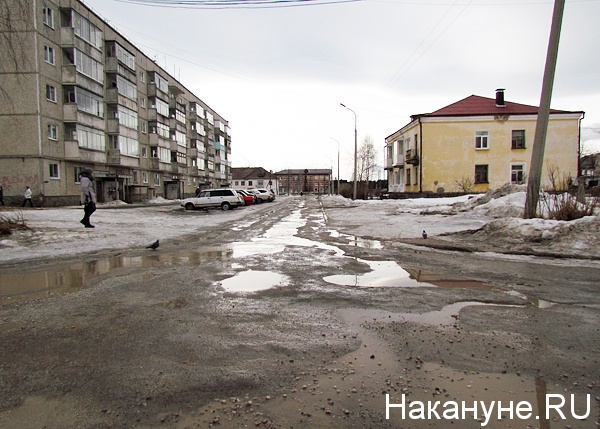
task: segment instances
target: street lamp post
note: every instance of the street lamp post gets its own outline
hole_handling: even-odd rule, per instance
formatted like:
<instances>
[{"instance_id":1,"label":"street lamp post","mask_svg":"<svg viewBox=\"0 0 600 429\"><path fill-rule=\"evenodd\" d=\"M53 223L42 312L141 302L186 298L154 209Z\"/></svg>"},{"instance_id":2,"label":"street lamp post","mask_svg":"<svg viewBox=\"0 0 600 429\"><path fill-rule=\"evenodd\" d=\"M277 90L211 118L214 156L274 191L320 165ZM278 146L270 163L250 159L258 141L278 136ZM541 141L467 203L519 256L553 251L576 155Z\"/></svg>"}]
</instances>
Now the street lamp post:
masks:
<instances>
[{"instance_id":1,"label":"street lamp post","mask_svg":"<svg viewBox=\"0 0 600 429\"><path fill-rule=\"evenodd\" d=\"M357 115L353 110L346 106L342 103L340 103L341 106L351 111L354 115L355 122L354 131L354 171L353 192L353 200L356 200L357 196Z\"/></svg>"},{"instance_id":2,"label":"street lamp post","mask_svg":"<svg viewBox=\"0 0 600 429\"><path fill-rule=\"evenodd\" d=\"M333 140L338 144L337 161L337 195L339 195L340 191L340 143L336 140L331 137L329 137Z\"/></svg>"}]
</instances>

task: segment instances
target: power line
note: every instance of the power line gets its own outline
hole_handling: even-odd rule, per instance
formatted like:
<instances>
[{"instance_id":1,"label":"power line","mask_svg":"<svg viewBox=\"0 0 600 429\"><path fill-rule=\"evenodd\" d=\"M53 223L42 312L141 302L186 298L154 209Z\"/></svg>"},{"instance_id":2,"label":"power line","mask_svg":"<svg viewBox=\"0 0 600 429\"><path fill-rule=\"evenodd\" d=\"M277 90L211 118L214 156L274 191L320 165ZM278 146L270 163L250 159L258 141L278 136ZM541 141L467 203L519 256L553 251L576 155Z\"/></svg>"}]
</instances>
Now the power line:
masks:
<instances>
[{"instance_id":1,"label":"power line","mask_svg":"<svg viewBox=\"0 0 600 429\"><path fill-rule=\"evenodd\" d=\"M333 5L346 3L361 2L366 0L178 0L174 1L170 0L114 0L121 2L156 7L180 8L193 9L242 9L253 8L257 9L264 8L278 8L308 6Z\"/></svg>"},{"instance_id":2,"label":"power line","mask_svg":"<svg viewBox=\"0 0 600 429\"><path fill-rule=\"evenodd\" d=\"M412 63L410 63L404 71L398 76L397 75L400 70L404 67L416 52L418 49L416 50L396 73L392 78L388 84L388 87L393 85L397 80L407 73L410 68L420 60L420 59L435 43L452 25L462 14L471 4L473 0L469 0L464 7L452 20L437 36L434 40L432 40L429 44ZM436 23L434 30L444 18L449 11ZM419 46L420 47L433 31L433 28L430 32ZM452 9L456 3L455 1L450 9Z\"/></svg>"}]
</instances>

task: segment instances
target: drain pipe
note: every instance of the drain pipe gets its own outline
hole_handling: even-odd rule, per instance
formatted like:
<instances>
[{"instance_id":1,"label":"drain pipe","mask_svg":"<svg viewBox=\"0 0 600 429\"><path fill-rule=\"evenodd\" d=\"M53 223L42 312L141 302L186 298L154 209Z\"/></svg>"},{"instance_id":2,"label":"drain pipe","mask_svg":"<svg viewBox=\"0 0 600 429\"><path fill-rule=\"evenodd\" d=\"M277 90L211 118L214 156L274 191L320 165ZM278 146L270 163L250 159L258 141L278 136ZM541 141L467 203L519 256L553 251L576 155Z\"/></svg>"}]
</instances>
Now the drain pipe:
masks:
<instances>
[{"instance_id":1,"label":"drain pipe","mask_svg":"<svg viewBox=\"0 0 600 429\"><path fill-rule=\"evenodd\" d=\"M423 175L422 171L423 165L422 166L423 158L422 154L423 144L423 137L422 132L423 128L422 126L421 117L418 118L419 124L419 155L418 153L419 161L419 192L422 193L422 183Z\"/></svg>"}]
</instances>

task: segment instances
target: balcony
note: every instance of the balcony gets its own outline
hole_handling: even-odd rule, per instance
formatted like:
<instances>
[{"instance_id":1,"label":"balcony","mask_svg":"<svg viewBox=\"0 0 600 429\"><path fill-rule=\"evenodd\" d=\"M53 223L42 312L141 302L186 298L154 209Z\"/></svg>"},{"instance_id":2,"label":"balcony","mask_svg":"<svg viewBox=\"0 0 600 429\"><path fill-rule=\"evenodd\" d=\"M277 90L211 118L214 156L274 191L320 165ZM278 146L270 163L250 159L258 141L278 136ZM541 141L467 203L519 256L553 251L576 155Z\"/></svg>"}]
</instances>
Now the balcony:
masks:
<instances>
[{"instance_id":1,"label":"balcony","mask_svg":"<svg viewBox=\"0 0 600 429\"><path fill-rule=\"evenodd\" d=\"M64 104L63 105L63 118L64 122L77 122L78 116L78 111L77 104L75 103L66 103Z\"/></svg>"},{"instance_id":2,"label":"balcony","mask_svg":"<svg viewBox=\"0 0 600 429\"><path fill-rule=\"evenodd\" d=\"M149 136L149 142L150 146L157 146L166 148L171 149L171 140L168 139L163 137L158 134L154 133L150 133Z\"/></svg>"},{"instance_id":3,"label":"balcony","mask_svg":"<svg viewBox=\"0 0 600 429\"><path fill-rule=\"evenodd\" d=\"M120 130L119 129L119 119L115 118L109 118L107 121L107 132L110 134L118 134Z\"/></svg>"},{"instance_id":4,"label":"balcony","mask_svg":"<svg viewBox=\"0 0 600 429\"><path fill-rule=\"evenodd\" d=\"M151 169L156 171L157 170L161 171L170 172L171 170L171 164L169 163L162 162L157 158L151 158L150 161Z\"/></svg>"},{"instance_id":5,"label":"balcony","mask_svg":"<svg viewBox=\"0 0 600 429\"><path fill-rule=\"evenodd\" d=\"M65 158L68 159L78 159L80 158L78 141L74 139L72 140L66 140L66 138L64 142L65 154Z\"/></svg>"},{"instance_id":6,"label":"balcony","mask_svg":"<svg viewBox=\"0 0 600 429\"><path fill-rule=\"evenodd\" d=\"M406 152L405 162L408 164L417 165L419 165L419 158L418 153L416 149L407 149Z\"/></svg>"},{"instance_id":7,"label":"balcony","mask_svg":"<svg viewBox=\"0 0 600 429\"><path fill-rule=\"evenodd\" d=\"M393 166L396 167L402 167L404 164L404 157L401 155L397 155L393 161Z\"/></svg>"},{"instance_id":8,"label":"balcony","mask_svg":"<svg viewBox=\"0 0 600 429\"><path fill-rule=\"evenodd\" d=\"M136 82L136 75L132 72L125 66L115 57L106 57L105 62L104 69L105 73L114 73L123 76L132 82Z\"/></svg>"},{"instance_id":9,"label":"balcony","mask_svg":"<svg viewBox=\"0 0 600 429\"><path fill-rule=\"evenodd\" d=\"M384 169L392 169L392 159L388 157L389 158L385 158L384 163Z\"/></svg>"},{"instance_id":10,"label":"balcony","mask_svg":"<svg viewBox=\"0 0 600 429\"><path fill-rule=\"evenodd\" d=\"M187 174L187 166L184 164L172 163L171 166L171 173L178 174Z\"/></svg>"},{"instance_id":11,"label":"balcony","mask_svg":"<svg viewBox=\"0 0 600 429\"><path fill-rule=\"evenodd\" d=\"M159 89L156 83L149 83L147 86L148 93L148 97L157 97L162 100L168 102L169 98L168 94L163 91Z\"/></svg>"},{"instance_id":12,"label":"balcony","mask_svg":"<svg viewBox=\"0 0 600 429\"><path fill-rule=\"evenodd\" d=\"M120 165L121 158L121 154L119 149L109 149L108 152L108 163L112 165Z\"/></svg>"}]
</instances>

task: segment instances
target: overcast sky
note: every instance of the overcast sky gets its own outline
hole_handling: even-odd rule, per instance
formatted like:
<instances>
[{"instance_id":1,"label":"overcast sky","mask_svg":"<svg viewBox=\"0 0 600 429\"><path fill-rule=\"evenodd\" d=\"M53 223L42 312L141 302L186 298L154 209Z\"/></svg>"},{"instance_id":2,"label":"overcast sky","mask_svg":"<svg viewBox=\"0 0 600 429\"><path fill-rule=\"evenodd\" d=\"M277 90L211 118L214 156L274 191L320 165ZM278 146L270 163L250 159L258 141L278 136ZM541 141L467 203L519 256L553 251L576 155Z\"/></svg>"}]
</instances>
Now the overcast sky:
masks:
<instances>
[{"instance_id":1,"label":"overcast sky","mask_svg":"<svg viewBox=\"0 0 600 429\"><path fill-rule=\"evenodd\" d=\"M506 101L535 105L539 104L554 1L550 0L367 0L333 4L281 8L201 9L156 7L111 0L85 0L91 8L229 122L232 133L232 166L237 167L258 166L275 171L288 168L332 168L336 177L339 145L341 179L351 179L354 144L354 114L339 104L343 103L357 114L358 145L369 135L379 152L378 163L382 165L384 138L409 122L411 114L431 112L473 94L493 98L497 88L505 88ZM585 111L584 128L600 129L600 55L596 46L600 36L600 0L566 0L552 103L554 109ZM600 141L600 132L584 130L585 135Z\"/></svg>"}]
</instances>

